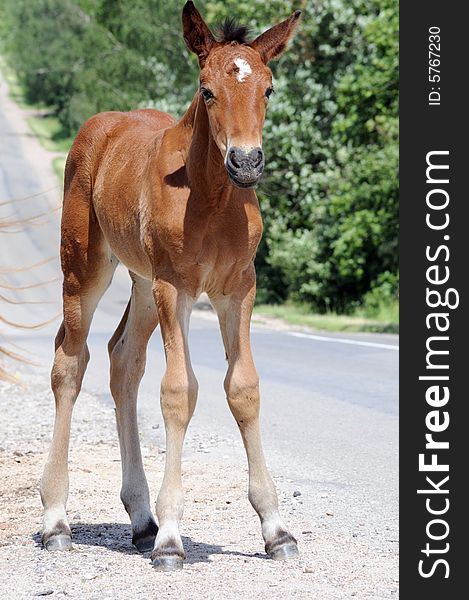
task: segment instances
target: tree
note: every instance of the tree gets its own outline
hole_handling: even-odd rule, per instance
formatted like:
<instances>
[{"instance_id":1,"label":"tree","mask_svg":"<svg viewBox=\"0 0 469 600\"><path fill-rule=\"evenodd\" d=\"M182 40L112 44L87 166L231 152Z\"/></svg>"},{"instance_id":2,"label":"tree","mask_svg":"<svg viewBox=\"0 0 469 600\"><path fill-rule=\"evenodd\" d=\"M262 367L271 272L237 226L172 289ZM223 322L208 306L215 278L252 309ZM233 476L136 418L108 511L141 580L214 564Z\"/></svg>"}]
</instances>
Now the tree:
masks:
<instances>
[{"instance_id":1,"label":"tree","mask_svg":"<svg viewBox=\"0 0 469 600\"><path fill-rule=\"evenodd\" d=\"M321 0L316 3L250 0L199 0L198 5L212 27L227 17L235 16L252 28L254 36L300 7L304 13L298 34L279 62L271 64L276 92L269 106L264 135L266 172L259 193L266 231L257 256L259 300L272 302L290 299L308 303L316 310L350 311L371 297L376 305L381 293L386 300L397 293L398 169L398 8L396 0ZM197 61L184 47L180 23L180 1L172 0L39 0L6 0L7 46L10 63L15 66L31 100L41 100L54 109L67 132L73 133L86 118L99 111L153 106L181 116L197 88Z\"/></svg>"}]
</instances>

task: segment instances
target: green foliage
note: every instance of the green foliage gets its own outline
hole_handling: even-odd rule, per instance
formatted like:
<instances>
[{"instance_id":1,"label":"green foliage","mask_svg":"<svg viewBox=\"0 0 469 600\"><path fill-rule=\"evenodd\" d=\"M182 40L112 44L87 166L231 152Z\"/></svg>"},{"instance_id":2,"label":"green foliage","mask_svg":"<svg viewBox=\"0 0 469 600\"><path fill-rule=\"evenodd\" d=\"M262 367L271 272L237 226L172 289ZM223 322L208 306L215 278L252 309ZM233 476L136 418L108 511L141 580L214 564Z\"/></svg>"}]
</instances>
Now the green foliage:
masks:
<instances>
[{"instance_id":1,"label":"green foliage","mask_svg":"<svg viewBox=\"0 0 469 600\"><path fill-rule=\"evenodd\" d=\"M256 35L300 7L304 13L298 34L279 61L271 64L276 92L270 104L264 132L264 148L267 158L266 173L259 192L266 230L257 258L259 302L304 302L316 310L351 313L361 306L371 312L390 298L380 299L390 281L397 282L398 191L397 182L398 158L398 0L325 0L296 2L249 0L199 0L198 6L211 26L231 15L251 26ZM3 0L2 44L31 101L44 101L58 116L65 133L73 133L86 118L99 111L154 106L180 116L197 87L197 63L183 43L180 21L181 0L131 0Z\"/></svg>"},{"instance_id":2,"label":"green foliage","mask_svg":"<svg viewBox=\"0 0 469 600\"><path fill-rule=\"evenodd\" d=\"M270 107L265 129L264 142L267 159L267 171L260 195L266 227L266 242L260 249L258 260L261 273L270 265L268 294L263 288L265 280L260 278L260 300L308 302L315 310L353 312L384 271L397 273L398 165L398 12L395 0L324 0L317 3L293 3L287 9L304 8L303 19L297 36L278 64L272 64L276 93ZM218 19L238 12L237 7L242 7L248 21L258 31L288 14L285 2L252 2L238 4L236 0L207 3L208 12Z\"/></svg>"},{"instance_id":3,"label":"green foliage","mask_svg":"<svg viewBox=\"0 0 469 600\"><path fill-rule=\"evenodd\" d=\"M383 318L387 313L389 321L398 322L398 299L399 277L398 272L397 274L387 271L379 275L373 288L365 294L362 310L367 317L374 318Z\"/></svg>"},{"instance_id":4,"label":"green foliage","mask_svg":"<svg viewBox=\"0 0 469 600\"><path fill-rule=\"evenodd\" d=\"M312 313L310 305L287 302L280 305L272 304L257 304L254 311L253 322L266 322L264 317L277 318L296 326L307 326L319 331L354 332L393 333L399 333L398 318L398 308L395 302L389 305L381 305L380 310L372 316L368 316L367 311L362 308L351 315L346 315L328 312L322 314Z\"/></svg>"},{"instance_id":5,"label":"green foliage","mask_svg":"<svg viewBox=\"0 0 469 600\"><path fill-rule=\"evenodd\" d=\"M27 99L32 102L40 101L51 107L61 121L65 134L74 133L85 120L97 112L108 110L126 110L150 104L164 99L168 108L174 108L181 100L186 104L190 97L187 87L194 88L195 70L180 35L180 22L178 3L173 1L174 10L168 10L168 5L155 0L117 0L76 1L70 0L5 0L5 20L12 25L3 35L5 50L26 91ZM182 98L176 98L176 93L181 93Z\"/></svg>"}]
</instances>

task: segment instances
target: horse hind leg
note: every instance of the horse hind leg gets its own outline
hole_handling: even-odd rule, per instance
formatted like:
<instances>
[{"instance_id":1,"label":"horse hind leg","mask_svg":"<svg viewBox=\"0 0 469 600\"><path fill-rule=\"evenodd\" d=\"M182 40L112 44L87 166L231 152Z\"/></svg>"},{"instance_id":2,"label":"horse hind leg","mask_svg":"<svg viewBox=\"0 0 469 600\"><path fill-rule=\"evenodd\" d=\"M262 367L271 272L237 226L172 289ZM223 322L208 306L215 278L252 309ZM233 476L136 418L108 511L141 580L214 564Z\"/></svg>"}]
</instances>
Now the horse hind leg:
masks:
<instances>
[{"instance_id":1,"label":"horse hind leg","mask_svg":"<svg viewBox=\"0 0 469 600\"><path fill-rule=\"evenodd\" d=\"M110 385L116 408L116 417L120 446L122 466L122 478L121 499L131 520L132 528L132 543L142 552L152 550L158 529L151 511L148 485L143 468L137 420L137 397L139 385L145 369L147 343L158 323L156 307L152 296L151 283L131 274L133 280L132 295L121 321L108 346L111 366L111 376Z\"/></svg>"},{"instance_id":2,"label":"horse hind leg","mask_svg":"<svg viewBox=\"0 0 469 600\"><path fill-rule=\"evenodd\" d=\"M47 550L63 550L71 548L71 533L66 514L69 483L68 470L68 457L72 411L81 387L82 381L89 358L89 353L86 341L94 312L98 303L111 281L117 262L109 251L89 204L89 198L74 190L65 197L62 224L62 267L64 275L63 296L63 320L55 341L55 356L51 376L51 382L56 408L53 436L48 458L40 485L40 492L44 510L42 541Z\"/></svg>"}]
</instances>

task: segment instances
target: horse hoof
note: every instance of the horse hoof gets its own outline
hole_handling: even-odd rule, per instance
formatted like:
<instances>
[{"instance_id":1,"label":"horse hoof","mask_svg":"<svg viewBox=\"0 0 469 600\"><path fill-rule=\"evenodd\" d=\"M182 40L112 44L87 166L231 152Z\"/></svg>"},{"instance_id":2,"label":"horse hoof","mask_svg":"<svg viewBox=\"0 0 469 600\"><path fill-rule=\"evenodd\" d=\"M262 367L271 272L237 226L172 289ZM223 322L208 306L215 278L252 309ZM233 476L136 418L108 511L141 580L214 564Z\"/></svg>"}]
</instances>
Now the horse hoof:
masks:
<instances>
[{"instance_id":1,"label":"horse hoof","mask_svg":"<svg viewBox=\"0 0 469 600\"><path fill-rule=\"evenodd\" d=\"M153 568L154 568L158 571L172 571L181 570L183 567L183 560L181 557L172 555L174 556L159 556L155 557L152 561Z\"/></svg>"},{"instance_id":2,"label":"horse hoof","mask_svg":"<svg viewBox=\"0 0 469 600\"><path fill-rule=\"evenodd\" d=\"M143 530L134 534L132 538L132 542L139 552L144 553L152 551L154 547L156 536L158 532L158 528L155 522L150 522Z\"/></svg>"},{"instance_id":3,"label":"horse hoof","mask_svg":"<svg viewBox=\"0 0 469 600\"><path fill-rule=\"evenodd\" d=\"M72 545L71 536L64 534L59 534L50 537L44 542L44 546L46 550L50 552L72 550Z\"/></svg>"},{"instance_id":4,"label":"horse hoof","mask_svg":"<svg viewBox=\"0 0 469 600\"><path fill-rule=\"evenodd\" d=\"M299 553L297 545L293 543L289 543L278 547L272 550L269 554L270 558L274 560L279 561L287 560L297 558L299 557Z\"/></svg>"}]
</instances>

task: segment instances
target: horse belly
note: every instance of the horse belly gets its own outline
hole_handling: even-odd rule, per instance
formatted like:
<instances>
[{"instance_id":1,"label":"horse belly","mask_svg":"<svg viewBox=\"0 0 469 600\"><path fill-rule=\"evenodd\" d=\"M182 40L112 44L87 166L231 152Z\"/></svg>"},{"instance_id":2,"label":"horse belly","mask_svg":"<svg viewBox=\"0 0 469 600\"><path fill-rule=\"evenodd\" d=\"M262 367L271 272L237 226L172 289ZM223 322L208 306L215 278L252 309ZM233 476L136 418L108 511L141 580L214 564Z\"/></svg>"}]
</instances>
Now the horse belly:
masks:
<instances>
[{"instance_id":1,"label":"horse belly","mask_svg":"<svg viewBox=\"0 0 469 600\"><path fill-rule=\"evenodd\" d=\"M150 261L144 252L129 252L120 244L110 244L111 250L121 263L125 265L127 269L145 279L151 280L152 276L152 269Z\"/></svg>"}]
</instances>

